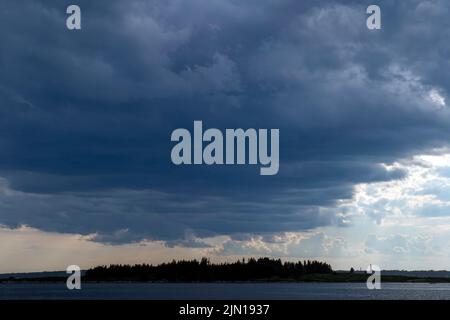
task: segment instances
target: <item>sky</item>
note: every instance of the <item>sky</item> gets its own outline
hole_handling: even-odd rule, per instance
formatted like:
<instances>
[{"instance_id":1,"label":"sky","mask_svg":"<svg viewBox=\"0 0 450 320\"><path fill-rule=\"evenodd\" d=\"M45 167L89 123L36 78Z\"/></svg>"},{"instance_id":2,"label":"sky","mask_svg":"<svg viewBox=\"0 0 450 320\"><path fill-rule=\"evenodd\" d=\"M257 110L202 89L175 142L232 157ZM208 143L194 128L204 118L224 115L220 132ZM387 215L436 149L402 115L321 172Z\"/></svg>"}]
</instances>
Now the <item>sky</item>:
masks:
<instances>
[{"instance_id":1,"label":"sky","mask_svg":"<svg viewBox=\"0 0 450 320\"><path fill-rule=\"evenodd\" d=\"M450 269L450 41L449 2L445 0L375 1L381 8L382 30L368 30L366 8L375 2L356 0L315 1L311 0L178 0L156 1L133 0L89 1L0 1L0 272L63 270L72 263L85 268L108 263L158 263L175 259L210 257L214 262L252 256L270 256L286 260L319 259L331 263L334 269L365 268L372 263L384 269ZM192 127L195 120L203 121L204 128L278 128L280 132L280 169L276 176L260 176L258 166L175 166L170 159L172 130ZM81 6L83 29L70 31L66 27L66 7L72 3Z\"/></svg>"}]
</instances>

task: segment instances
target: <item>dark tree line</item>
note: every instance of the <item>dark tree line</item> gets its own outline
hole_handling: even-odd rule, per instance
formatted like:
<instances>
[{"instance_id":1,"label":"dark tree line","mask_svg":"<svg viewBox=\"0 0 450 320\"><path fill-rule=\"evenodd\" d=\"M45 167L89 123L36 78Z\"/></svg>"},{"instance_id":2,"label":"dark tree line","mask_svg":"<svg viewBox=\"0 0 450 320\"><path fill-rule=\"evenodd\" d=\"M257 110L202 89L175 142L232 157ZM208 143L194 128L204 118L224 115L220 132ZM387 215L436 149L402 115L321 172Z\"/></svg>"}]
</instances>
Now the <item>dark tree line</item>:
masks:
<instances>
[{"instance_id":1,"label":"dark tree line","mask_svg":"<svg viewBox=\"0 0 450 320\"><path fill-rule=\"evenodd\" d=\"M279 259L261 258L257 259L239 260L233 263L226 263L214 264L204 257L201 261L195 260L185 261L187 260L175 261L154 266L149 264L100 266L87 270L84 279L89 281L184 281L188 282L195 281L237 281L299 279L304 275L311 274L326 274L334 272L329 264L317 261L283 262Z\"/></svg>"}]
</instances>

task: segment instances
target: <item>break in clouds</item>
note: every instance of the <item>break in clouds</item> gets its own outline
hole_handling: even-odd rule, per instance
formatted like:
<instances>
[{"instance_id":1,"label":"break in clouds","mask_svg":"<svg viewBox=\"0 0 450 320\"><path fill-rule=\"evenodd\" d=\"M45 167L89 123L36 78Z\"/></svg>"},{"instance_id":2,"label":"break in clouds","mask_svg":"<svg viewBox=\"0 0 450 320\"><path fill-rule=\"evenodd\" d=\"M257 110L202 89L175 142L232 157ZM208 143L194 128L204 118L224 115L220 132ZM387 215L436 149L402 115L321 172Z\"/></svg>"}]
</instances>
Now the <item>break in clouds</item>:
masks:
<instances>
[{"instance_id":1,"label":"break in clouds","mask_svg":"<svg viewBox=\"0 0 450 320\"><path fill-rule=\"evenodd\" d=\"M190 237L227 235L239 240L248 236L300 231L329 226L345 227L348 222L334 209L339 201L352 199L357 184L393 181L407 177L406 170L388 165L437 148L447 148L450 141L450 115L446 103L450 86L448 1L379 1L383 17L383 29L374 31L366 29L366 1L338 1L256 0L236 1L227 0L111 1L79 1L83 16L83 30L72 32L65 27L67 1L4 1L0 3L0 177L0 224L12 228L25 225L42 230L64 233L96 234L96 241L119 243L150 239L181 242ZM257 166L174 166L170 159L171 147L170 134L174 129L191 127L194 120L201 120L211 128L280 128L280 167L277 175L261 177Z\"/></svg>"}]
</instances>

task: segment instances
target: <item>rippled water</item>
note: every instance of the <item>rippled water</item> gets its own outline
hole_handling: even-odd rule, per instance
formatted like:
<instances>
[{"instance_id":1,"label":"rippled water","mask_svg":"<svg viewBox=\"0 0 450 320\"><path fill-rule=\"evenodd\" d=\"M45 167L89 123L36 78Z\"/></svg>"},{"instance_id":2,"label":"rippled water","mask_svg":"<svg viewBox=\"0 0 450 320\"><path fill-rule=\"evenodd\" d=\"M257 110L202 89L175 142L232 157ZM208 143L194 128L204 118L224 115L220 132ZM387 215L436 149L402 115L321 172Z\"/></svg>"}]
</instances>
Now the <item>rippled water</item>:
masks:
<instances>
[{"instance_id":1,"label":"rippled water","mask_svg":"<svg viewBox=\"0 0 450 320\"><path fill-rule=\"evenodd\" d=\"M450 284L383 283L381 290L368 290L364 283L233 283L180 283L176 284L158 283L103 283L99 284L83 284L81 290L69 291L64 284L0 284L0 299L450 299Z\"/></svg>"}]
</instances>

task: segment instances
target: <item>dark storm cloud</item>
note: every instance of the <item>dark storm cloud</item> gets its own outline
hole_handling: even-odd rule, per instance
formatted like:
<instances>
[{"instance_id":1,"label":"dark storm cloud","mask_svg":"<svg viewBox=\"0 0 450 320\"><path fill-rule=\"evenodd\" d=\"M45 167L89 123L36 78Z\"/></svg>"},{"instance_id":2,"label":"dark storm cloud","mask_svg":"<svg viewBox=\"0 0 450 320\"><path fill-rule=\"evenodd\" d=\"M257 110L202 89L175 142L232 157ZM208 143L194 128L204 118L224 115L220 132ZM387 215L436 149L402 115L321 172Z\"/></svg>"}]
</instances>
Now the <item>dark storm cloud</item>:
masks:
<instances>
[{"instance_id":1,"label":"dark storm cloud","mask_svg":"<svg viewBox=\"0 0 450 320\"><path fill-rule=\"evenodd\" d=\"M381 1L383 30L373 32L365 28L367 2L361 1L212 1L194 0L134 1L77 1L82 9L82 31L70 32L65 27L66 1L5 1L0 4L0 140L0 176L6 178L1 199L0 224L11 226L25 224L45 230L64 232L97 233L97 241L131 241L147 238L189 242L190 235L205 236L223 234L267 233L303 230L325 225L341 225L332 208L338 199L351 199L354 184L403 178L404 173L381 165L433 148L447 145L450 131L448 110L430 97L432 89L446 99L450 85L448 29L448 3L444 1ZM203 120L204 127L231 128L280 128L280 172L277 176L261 177L256 167L176 167L170 163L170 132L179 127L192 128L193 120Z\"/></svg>"}]
</instances>

